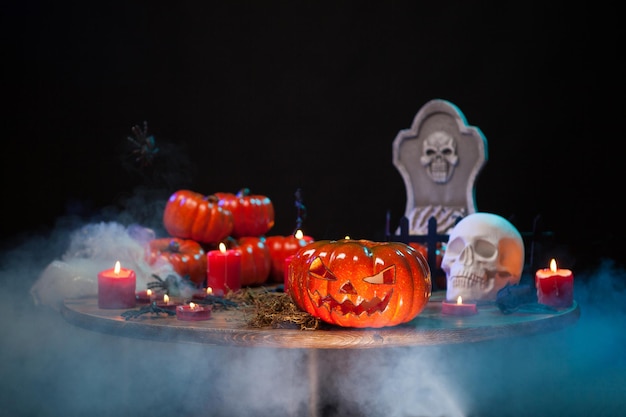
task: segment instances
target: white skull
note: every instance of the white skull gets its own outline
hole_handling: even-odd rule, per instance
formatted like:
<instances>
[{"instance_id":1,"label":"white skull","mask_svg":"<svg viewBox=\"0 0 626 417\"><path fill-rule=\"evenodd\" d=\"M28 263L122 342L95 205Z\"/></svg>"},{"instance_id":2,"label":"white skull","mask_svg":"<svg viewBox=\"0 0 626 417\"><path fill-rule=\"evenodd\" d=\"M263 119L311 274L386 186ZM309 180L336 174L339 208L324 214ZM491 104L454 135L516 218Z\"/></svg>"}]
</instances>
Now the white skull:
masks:
<instances>
[{"instance_id":1,"label":"white skull","mask_svg":"<svg viewBox=\"0 0 626 417\"><path fill-rule=\"evenodd\" d=\"M442 131L436 131L431 134L424 140L422 154L420 158L420 163L424 166L429 177L436 183L447 183L452 176L454 168L458 163L458 157L456 153L456 143L453 137L447 133Z\"/></svg>"},{"instance_id":2,"label":"white skull","mask_svg":"<svg viewBox=\"0 0 626 417\"><path fill-rule=\"evenodd\" d=\"M441 267L445 271L447 279L446 298L450 300L456 300L459 295L465 300L495 300L498 291L508 285L514 285L519 283L524 265L524 245L522 237L518 231L509 221L498 215L489 213L477 212L466 216L452 229L442 261Z\"/></svg>"}]
</instances>

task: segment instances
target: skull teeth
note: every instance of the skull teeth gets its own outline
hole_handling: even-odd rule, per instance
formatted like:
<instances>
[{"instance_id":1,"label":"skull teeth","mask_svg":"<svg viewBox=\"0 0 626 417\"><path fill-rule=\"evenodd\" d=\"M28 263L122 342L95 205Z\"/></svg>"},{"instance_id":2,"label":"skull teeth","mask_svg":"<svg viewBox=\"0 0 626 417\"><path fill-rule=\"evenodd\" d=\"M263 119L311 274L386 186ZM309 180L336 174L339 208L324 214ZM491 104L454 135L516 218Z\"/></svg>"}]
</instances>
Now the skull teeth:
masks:
<instances>
[{"instance_id":1,"label":"skull teeth","mask_svg":"<svg viewBox=\"0 0 626 417\"><path fill-rule=\"evenodd\" d=\"M448 167L446 162L442 161L434 161L431 166L431 176L434 181L440 183L445 183L447 179L448 175Z\"/></svg>"},{"instance_id":2,"label":"skull teeth","mask_svg":"<svg viewBox=\"0 0 626 417\"><path fill-rule=\"evenodd\" d=\"M488 286L488 282L482 277L475 275L469 275L465 276L454 276L451 281L453 288L469 288L478 287L482 289L486 288Z\"/></svg>"}]
</instances>

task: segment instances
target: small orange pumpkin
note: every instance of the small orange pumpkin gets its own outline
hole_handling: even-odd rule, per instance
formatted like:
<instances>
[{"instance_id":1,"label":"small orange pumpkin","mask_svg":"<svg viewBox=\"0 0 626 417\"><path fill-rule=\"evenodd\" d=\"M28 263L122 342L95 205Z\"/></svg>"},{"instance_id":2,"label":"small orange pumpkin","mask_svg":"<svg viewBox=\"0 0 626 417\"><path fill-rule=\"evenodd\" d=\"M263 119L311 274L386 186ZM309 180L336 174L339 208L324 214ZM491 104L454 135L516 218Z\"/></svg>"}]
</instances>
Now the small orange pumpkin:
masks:
<instances>
[{"instance_id":1,"label":"small orange pumpkin","mask_svg":"<svg viewBox=\"0 0 626 417\"><path fill-rule=\"evenodd\" d=\"M263 237L246 236L238 239L230 238L226 241L228 248L237 249L241 251L241 287L261 285L266 282L269 276L271 268L271 259L269 249Z\"/></svg>"},{"instance_id":2,"label":"small orange pumpkin","mask_svg":"<svg viewBox=\"0 0 626 417\"><path fill-rule=\"evenodd\" d=\"M164 226L169 235L183 239L191 239L204 244L217 244L229 235L233 229L233 217L231 212L220 205L217 196L206 196L190 190L179 190L172 194L166 204L163 217Z\"/></svg>"},{"instance_id":3,"label":"small orange pumpkin","mask_svg":"<svg viewBox=\"0 0 626 417\"><path fill-rule=\"evenodd\" d=\"M284 282L284 262L287 257L296 254L296 252L314 240L312 237L303 235L303 234L299 229L295 234L287 236L274 235L274 236L266 236L266 243L269 249L271 258L271 269L269 279L272 282Z\"/></svg>"},{"instance_id":4,"label":"small orange pumpkin","mask_svg":"<svg viewBox=\"0 0 626 417\"><path fill-rule=\"evenodd\" d=\"M289 266L289 292L295 304L308 313L328 323L345 327L374 328L393 326L410 321L423 310L430 298L432 287L430 269L424 256L409 245L398 242L374 242L366 240L343 239L335 241L325 240L313 242L298 251Z\"/></svg>"},{"instance_id":5,"label":"small orange pumpkin","mask_svg":"<svg viewBox=\"0 0 626 417\"><path fill-rule=\"evenodd\" d=\"M222 192L218 192L214 194L220 201L220 205L231 212L233 216L233 225L232 236L236 238L247 236L261 236L265 234L274 226L275 220L275 214L272 201L265 195L252 194L248 188L244 188L236 194Z\"/></svg>"},{"instance_id":6,"label":"small orange pumpkin","mask_svg":"<svg viewBox=\"0 0 626 417\"><path fill-rule=\"evenodd\" d=\"M187 239L171 238L160 238L149 241L149 263L154 264L158 258L163 258L171 263L174 270L182 277L188 277L190 281L199 286L206 280L207 272L207 263L206 254L202 246L196 241Z\"/></svg>"},{"instance_id":7,"label":"small orange pumpkin","mask_svg":"<svg viewBox=\"0 0 626 417\"><path fill-rule=\"evenodd\" d=\"M441 264L443 256L445 252L446 245L442 242L437 242L436 247L436 251L435 270L431 269L432 279L435 284L437 289L446 289L447 285L445 272L441 268ZM416 249L428 260L428 249L426 244L415 242L409 242L408 244L415 249Z\"/></svg>"}]
</instances>

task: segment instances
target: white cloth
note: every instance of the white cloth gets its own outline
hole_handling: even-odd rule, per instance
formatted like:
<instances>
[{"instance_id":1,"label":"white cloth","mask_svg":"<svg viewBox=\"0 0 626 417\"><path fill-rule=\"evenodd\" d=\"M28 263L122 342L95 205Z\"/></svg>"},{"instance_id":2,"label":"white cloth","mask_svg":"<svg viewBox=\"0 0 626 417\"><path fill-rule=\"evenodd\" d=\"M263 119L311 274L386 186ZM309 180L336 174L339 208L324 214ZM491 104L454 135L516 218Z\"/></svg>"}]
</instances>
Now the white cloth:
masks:
<instances>
[{"instance_id":1,"label":"white cloth","mask_svg":"<svg viewBox=\"0 0 626 417\"><path fill-rule=\"evenodd\" d=\"M155 237L152 230L138 226L126 227L116 222L102 223L85 225L72 234L69 247L60 260L54 260L45 268L31 288L30 292L36 305L45 305L58 310L64 299L97 295L97 276L100 271L114 267L116 261L120 261L122 267L134 270L137 277L136 289L145 289L148 282L156 281L153 274L158 276L164 280L169 276L180 278L168 261L160 259L153 265L148 264L146 255L149 241Z\"/></svg>"}]
</instances>

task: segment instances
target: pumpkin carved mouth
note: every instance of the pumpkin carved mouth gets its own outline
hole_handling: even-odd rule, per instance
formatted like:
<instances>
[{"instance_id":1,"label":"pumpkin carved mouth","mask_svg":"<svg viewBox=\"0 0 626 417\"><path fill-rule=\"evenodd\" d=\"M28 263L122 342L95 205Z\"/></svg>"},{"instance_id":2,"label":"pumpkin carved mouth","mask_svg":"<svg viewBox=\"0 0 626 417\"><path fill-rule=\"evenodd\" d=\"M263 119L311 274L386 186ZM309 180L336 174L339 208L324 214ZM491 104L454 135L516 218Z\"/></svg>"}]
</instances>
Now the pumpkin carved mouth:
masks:
<instances>
[{"instance_id":1,"label":"pumpkin carved mouth","mask_svg":"<svg viewBox=\"0 0 626 417\"><path fill-rule=\"evenodd\" d=\"M340 312L344 315L350 314L354 314L358 316L364 313L371 315L377 312L381 312L385 311L392 296L393 290L385 294L382 299L376 296L369 300L364 300L355 305L353 301L346 297L343 301L339 301L330 295L321 295L318 290L313 293L309 292L310 299L319 307L325 306L327 308L331 311Z\"/></svg>"}]
</instances>

